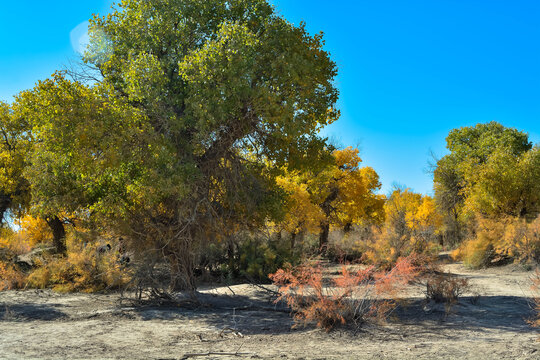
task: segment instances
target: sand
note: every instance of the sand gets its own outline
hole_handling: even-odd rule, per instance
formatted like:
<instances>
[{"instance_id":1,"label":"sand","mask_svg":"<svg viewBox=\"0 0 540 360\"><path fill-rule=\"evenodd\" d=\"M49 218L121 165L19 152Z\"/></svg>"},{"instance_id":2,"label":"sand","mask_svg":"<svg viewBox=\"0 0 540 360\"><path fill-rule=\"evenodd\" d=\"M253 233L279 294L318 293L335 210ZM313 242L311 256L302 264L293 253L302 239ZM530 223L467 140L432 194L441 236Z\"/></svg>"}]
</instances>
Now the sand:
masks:
<instances>
[{"instance_id":1,"label":"sand","mask_svg":"<svg viewBox=\"0 0 540 360\"><path fill-rule=\"evenodd\" d=\"M468 278L472 288L447 315L443 305L427 306L423 298L421 285L412 286L407 292L408 306L399 309L386 325L369 324L358 330L348 328L335 330L329 333L312 327L294 328L289 314L282 308L276 308L267 292L248 284L202 290L203 297L215 306L193 309L184 309L176 307L134 306L120 300L120 294L59 294L46 290L0 291L0 359L180 359L184 358L207 359L491 359L540 359L540 332L528 324L527 320L532 318L530 280L533 273L515 265L475 271L465 269L461 264L446 264L444 270ZM195 352L201 356L191 357Z\"/></svg>"}]
</instances>

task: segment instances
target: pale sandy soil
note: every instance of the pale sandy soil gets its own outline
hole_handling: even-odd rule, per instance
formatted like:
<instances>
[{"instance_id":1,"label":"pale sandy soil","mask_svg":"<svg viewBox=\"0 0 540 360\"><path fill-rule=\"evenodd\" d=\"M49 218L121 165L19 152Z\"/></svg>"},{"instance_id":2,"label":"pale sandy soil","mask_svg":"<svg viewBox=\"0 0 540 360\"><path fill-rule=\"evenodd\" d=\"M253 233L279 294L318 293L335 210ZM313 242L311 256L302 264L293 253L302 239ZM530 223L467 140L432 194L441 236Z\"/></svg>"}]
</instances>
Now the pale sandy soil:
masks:
<instances>
[{"instance_id":1,"label":"pale sandy soil","mask_svg":"<svg viewBox=\"0 0 540 360\"><path fill-rule=\"evenodd\" d=\"M445 270L468 277L472 285L471 292L465 295L449 315L445 315L443 307L434 307L426 312L422 296L422 289L418 286L409 290L410 305L396 312L397 317L384 326L369 325L356 332L348 328L327 333L313 328L291 329L292 321L287 313L271 310L273 305L267 294L249 285L237 285L232 287L235 297L227 287L205 292L204 298L216 306L188 311L180 308L132 307L118 303L118 294L58 294L47 291L9 291L0 293L0 359L180 359L190 353L223 352L239 352L238 356L210 355L194 359L488 359L540 359L540 333L525 322L533 316L530 306L530 277L532 273L515 266L476 271L469 271L459 264L445 265Z\"/></svg>"}]
</instances>

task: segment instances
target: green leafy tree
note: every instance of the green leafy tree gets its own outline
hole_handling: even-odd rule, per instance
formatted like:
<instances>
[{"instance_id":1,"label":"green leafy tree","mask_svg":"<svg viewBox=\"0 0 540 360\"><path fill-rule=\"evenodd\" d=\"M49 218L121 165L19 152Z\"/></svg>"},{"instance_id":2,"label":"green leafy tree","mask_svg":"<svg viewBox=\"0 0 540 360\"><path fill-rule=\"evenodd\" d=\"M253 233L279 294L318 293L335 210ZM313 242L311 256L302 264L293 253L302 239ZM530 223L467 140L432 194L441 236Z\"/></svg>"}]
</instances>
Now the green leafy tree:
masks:
<instances>
[{"instance_id":1,"label":"green leafy tree","mask_svg":"<svg viewBox=\"0 0 540 360\"><path fill-rule=\"evenodd\" d=\"M451 242L460 241L463 236L463 228L466 222L465 202L478 180L480 169L488 160L493 152L502 151L513 156L518 156L530 150L532 146L527 134L512 128L507 128L496 122L492 122L484 124L478 124L473 127L464 127L452 130L446 139L447 147L450 153L439 160L434 171L434 182L435 196L438 206L445 214L445 221L447 229L447 236L453 239L446 239Z\"/></svg>"},{"instance_id":2,"label":"green leafy tree","mask_svg":"<svg viewBox=\"0 0 540 360\"><path fill-rule=\"evenodd\" d=\"M25 168L28 162L27 156L32 143L28 123L22 118L17 117L10 105L0 102L0 226L6 226L6 215L10 213L15 216L20 213L24 212L28 205L29 201L29 183L23 174Z\"/></svg>"},{"instance_id":3,"label":"green leafy tree","mask_svg":"<svg viewBox=\"0 0 540 360\"><path fill-rule=\"evenodd\" d=\"M509 216L524 218L530 220L536 218L540 212L540 148L537 146L532 149L518 156L500 149L491 154L485 164L479 168L476 182L472 187L466 202L467 207L470 211L478 213L485 217L494 218L500 218Z\"/></svg>"},{"instance_id":4,"label":"green leafy tree","mask_svg":"<svg viewBox=\"0 0 540 360\"><path fill-rule=\"evenodd\" d=\"M167 260L171 271L170 289L191 289L195 287L193 271L197 248L232 231L256 226L281 213L282 192L275 184L276 167L300 168L314 164L326 155L325 140L317 135L321 127L335 120L339 115L334 106L338 96L333 82L337 68L323 49L322 34L310 36L303 25L294 26L275 13L271 5L261 0L158 0L154 1L124 0L109 16L93 18L90 25L91 43L83 59L100 72L100 80L90 85L69 81L59 74L21 95L18 101L31 120L36 141L29 177L37 181L32 188L36 209L44 214L60 211L78 216L99 216L125 234L138 251L148 251Z\"/></svg>"}]
</instances>

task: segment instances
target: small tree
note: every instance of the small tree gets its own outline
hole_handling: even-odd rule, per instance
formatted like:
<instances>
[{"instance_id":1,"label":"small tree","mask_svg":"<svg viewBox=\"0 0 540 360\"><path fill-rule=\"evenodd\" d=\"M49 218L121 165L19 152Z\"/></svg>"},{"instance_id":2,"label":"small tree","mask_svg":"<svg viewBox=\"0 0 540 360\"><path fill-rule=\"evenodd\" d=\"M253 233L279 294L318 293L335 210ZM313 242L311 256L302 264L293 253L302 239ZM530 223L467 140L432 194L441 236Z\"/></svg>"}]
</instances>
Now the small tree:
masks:
<instances>
[{"instance_id":1,"label":"small tree","mask_svg":"<svg viewBox=\"0 0 540 360\"><path fill-rule=\"evenodd\" d=\"M334 163L316 174L308 174L307 178L308 190L311 194L311 201L318 205L322 211L323 217L320 223L319 245L320 251L325 252L327 247L329 234L331 225L346 227L363 220L369 220L380 224L384 219L384 212L383 207L385 199L383 195L374 194L381 186L377 173L371 167L360 167L361 160L356 149L350 147L342 150L333 151Z\"/></svg>"}]
</instances>

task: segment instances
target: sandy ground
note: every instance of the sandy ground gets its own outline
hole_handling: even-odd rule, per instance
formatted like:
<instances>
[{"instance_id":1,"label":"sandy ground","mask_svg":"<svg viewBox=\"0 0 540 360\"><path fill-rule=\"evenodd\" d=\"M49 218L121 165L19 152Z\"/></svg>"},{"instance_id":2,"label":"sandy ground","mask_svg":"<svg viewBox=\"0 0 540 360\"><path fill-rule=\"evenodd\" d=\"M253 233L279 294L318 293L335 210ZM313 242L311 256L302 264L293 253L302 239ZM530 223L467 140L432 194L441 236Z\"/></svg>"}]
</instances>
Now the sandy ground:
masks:
<instances>
[{"instance_id":1,"label":"sandy ground","mask_svg":"<svg viewBox=\"0 0 540 360\"><path fill-rule=\"evenodd\" d=\"M532 273L515 266L476 271L467 270L461 264L447 264L445 270L469 278L472 287L446 317L443 307L436 307L426 310L420 286L409 290L409 306L398 310L395 318L386 325L367 325L359 331L343 329L328 333L314 328L291 329L292 322L287 312L271 310L274 306L266 293L250 285L239 285L205 291L207 299L218 307L189 310L172 307L134 307L120 304L118 294L59 294L48 291L9 291L0 293L0 359L181 359L192 353L222 352L237 353L237 355L209 355L189 358L202 359L489 359L540 359L539 331L529 326L526 320L532 317L530 302L530 277Z\"/></svg>"}]
</instances>

